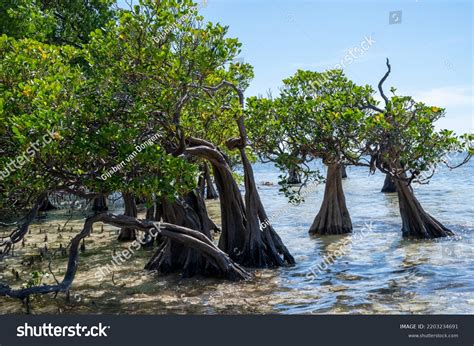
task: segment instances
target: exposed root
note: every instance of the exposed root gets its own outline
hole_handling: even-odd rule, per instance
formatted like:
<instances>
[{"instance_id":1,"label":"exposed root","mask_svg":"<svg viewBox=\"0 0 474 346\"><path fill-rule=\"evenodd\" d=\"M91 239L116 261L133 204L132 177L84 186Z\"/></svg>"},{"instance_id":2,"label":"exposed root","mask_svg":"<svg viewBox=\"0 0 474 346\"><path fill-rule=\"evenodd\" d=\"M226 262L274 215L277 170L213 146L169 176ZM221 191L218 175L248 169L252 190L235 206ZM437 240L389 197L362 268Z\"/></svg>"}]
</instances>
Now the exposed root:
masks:
<instances>
[{"instance_id":1,"label":"exposed root","mask_svg":"<svg viewBox=\"0 0 474 346\"><path fill-rule=\"evenodd\" d=\"M454 236L454 233L443 225L437 220L426 212L414 195L413 191L410 186L408 186L406 182L396 179L395 184L398 192L400 212L402 220L402 233L404 238L429 239L450 236Z\"/></svg>"},{"instance_id":2,"label":"exposed root","mask_svg":"<svg viewBox=\"0 0 474 346\"><path fill-rule=\"evenodd\" d=\"M124 227L131 228L142 231L156 231L165 238L194 249L208 258L215 266L220 271L221 277L233 281L249 279L252 276L241 267L230 259L228 255L216 247L209 238L197 231L188 228L166 223L158 223L148 220L140 220L133 217L103 213L87 218L84 225L83 230L72 239L69 249L69 257L66 272L62 281L54 285L47 285L18 289L14 289L7 285L0 284L0 296L6 296L23 300L34 294L44 294L62 292L69 290L75 277L78 267L79 248L82 240L90 234L94 224L100 222L118 227Z\"/></svg>"},{"instance_id":3,"label":"exposed root","mask_svg":"<svg viewBox=\"0 0 474 346\"><path fill-rule=\"evenodd\" d=\"M345 198L342 186L342 178L340 165L336 163L328 165L327 177L323 201L319 212L310 228L309 233L315 234L326 235L344 234L352 232L352 222L346 205Z\"/></svg>"}]
</instances>

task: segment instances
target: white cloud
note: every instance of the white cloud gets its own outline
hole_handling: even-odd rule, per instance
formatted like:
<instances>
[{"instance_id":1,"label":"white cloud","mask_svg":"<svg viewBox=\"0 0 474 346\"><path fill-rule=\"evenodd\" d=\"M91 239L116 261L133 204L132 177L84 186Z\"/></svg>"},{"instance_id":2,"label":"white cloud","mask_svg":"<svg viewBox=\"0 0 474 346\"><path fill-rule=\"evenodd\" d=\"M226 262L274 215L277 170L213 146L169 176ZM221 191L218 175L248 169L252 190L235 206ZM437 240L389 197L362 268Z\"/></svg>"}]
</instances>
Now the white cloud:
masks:
<instances>
[{"instance_id":1,"label":"white cloud","mask_svg":"<svg viewBox=\"0 0 474 346\"><path fill-rule=\"evenodd\" d=\"M443 129L445 128L453 130L459 134L473 131L474 127L474 111L473 89L469 86L451 86L447 87L442 87L423 90L409 90L405 89L395 91L398 96L412 96L414 100L423 102L430 106L434 106L441 107L446 109L446 116L436 121L436 129ZM381 103L378 105L383 109L384 103L377 89L377 93L374 98ZM393 95L387 90L384 91L389 98Z\"/></svg>"},{"instance_id":2,"label":"white cloud","mask_svg":"<svg viewBox=\"0 0 474 346\"><path fill-rule=\"evenodd\" d=\"M446 87L435 88L427 90L415 91L413 94L414 99L417 101L421 101L429 105L434 105L445 108L451 107L455 107L472 106L473 104L472 87L458 86L452 86Z\"/></svg>"},{"instance_id":3,"label":"white cloud","mask_svg":"<svg viewBox=\"0 0 474 346\"><path fill-rule=\"evenodd\" d=\"M441 107L446 109L446 115L437 121L436 126L439 129L446 128L454 130L458 134L472 131L474 127L474 122L473 111L474 107L473 96L473 90L471 86L458 85L421 90L397 90L396 94L403 96L408 95L412 96L414 100L423 102L430 106L434 106ZM376 99L380 99L378 93ZM387 96L390 94L386 92Z\"/></svg>"}]
</instances>

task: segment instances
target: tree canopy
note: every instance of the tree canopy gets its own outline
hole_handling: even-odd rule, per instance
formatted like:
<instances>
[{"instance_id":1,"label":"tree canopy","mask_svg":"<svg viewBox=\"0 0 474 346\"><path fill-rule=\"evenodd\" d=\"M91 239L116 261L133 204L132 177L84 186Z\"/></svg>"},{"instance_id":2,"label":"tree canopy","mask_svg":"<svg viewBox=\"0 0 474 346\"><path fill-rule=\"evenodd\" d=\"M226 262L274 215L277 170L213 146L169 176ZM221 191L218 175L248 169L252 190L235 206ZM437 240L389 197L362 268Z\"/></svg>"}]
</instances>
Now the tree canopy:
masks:
<instances>
[{"instance_id":1,"label":"tree canopy","mask_svg":"<svg viewBox=\"0 0 474 346\"><path fill-rule=\"evenodd\" d=\"M129 236L118 236L122 240L147 239L146 243L153 247L155 240L150 238L155 228L160 235L155 251L145 268L163 273L180 272L184 276L204 275L234 280L248 279L252 275L244 268L269 268L293 265L295 260L272 225L261 200L252 167L253 159L275 163L282 172L280 182L282 189L292 200L301 201L300 190L313 180L326 183L323 202L309 231L319 235L350 233L352 225L343 190L341 165L365 166L371 174L378 170L394 179L399 197L403 236L410 238L432 238L453 235L451 231L424 211L411 189L412 182L429 182L431 169L442 161L447 151L464 151L463 143L473 139L471 135L457 136L450 130L436 130L435 122L446 113L443 108L414 101L411 96L385 96L383 84L391 72L391 64L377 87L385 106L379 106L372 86L354 84L341 70L299 71L282 81L282 89L276 98L244 97L253 76L252 65L234 62L241 50L241 43L228 35L228 27L207 21L199 15L197 5L189 0L142 0L130 9L118 9L111 0L73 1L6 0L0 6L0 190L0 213L10 218L10 235L0 240L0 260L9 254L14 246L24 239L42 204L51 196L73 196L90 200L120 192L124 202L124 215L101 212L87 216L83 229L70 242L68 270L59 284L15 290L0 284L0 294L23 299L31 294L65 291L72 285L77 268L80 242L91 233L94 223L101 222L132 231ZM202 175L212 176L218 192L221 220L220 228L209 218L203 196ZM294 189L286 174L293 169L304 176L303 184ZM138 219L136 203L144 203L146 219ZM318 159L327 167L326 179L313 163ZM217 247L213 241L213 231L220 231ZM459 164L467 162L473 152L469 146L467 156Z\"/></svg>"}]
</instances>

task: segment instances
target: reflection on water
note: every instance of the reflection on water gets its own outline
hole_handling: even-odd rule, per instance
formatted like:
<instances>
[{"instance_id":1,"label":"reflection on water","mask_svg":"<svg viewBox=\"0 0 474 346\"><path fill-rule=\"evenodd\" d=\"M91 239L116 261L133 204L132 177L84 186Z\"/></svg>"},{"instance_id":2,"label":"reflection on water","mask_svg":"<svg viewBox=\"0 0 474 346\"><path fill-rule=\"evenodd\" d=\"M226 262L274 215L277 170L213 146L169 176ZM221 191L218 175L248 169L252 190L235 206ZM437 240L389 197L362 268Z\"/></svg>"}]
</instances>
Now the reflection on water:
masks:
<instances>
[{"instance_id":1,"label":"reflection on water","mask_svg":"<svg viewBox=\"0 0 474 346\"><path fill-rule=\"evenodd\" d=\"M249 282L234 283L205 279L182 279L176 275L164 277L151 276L141 269L151 255L151 251L139 251L127 262L116 269L114 274L99 282L93 277L98 267L111 261L111 256L127 246L116 242L116 228L96 225L93 234L86 243L86 252L80 259L78 275L71 292L71 304L65 304L63 296L34 298L33 313L197 313L202 314L237 313L285 313L289 314L332 313L385 313L474 314L474 237L472 164L451 172L441 170L429 185L418 188L416 192L424 208L456 232L457 237L432 241L408 241L401 238L399 213L396 195L386 195L379 192L383 182L383 175L369 176L364 169L348 168L349 179L344 181L347 202L353 221L354 233L350 235L318 237L306 233L321 203L323 185L306 197L306 202L298 206L290 205L278 192L277 180L279 172L268 165L255 165L256 182L273 182L259 185L261 195L269 215L273 215L272 222L297 261L294 267L255 271L255 278ZM81 217L73 218L66 232L57 233L58 224L63 223L66 217L57 211L49 214L48 220L34 226L25 247L17 250L17 255L0 264L0 280L17 286L27 280L28 273L38 268L45 270L45 262L35 262L39 248L44 245L44 232L39 233L39 229L48 230L48 248L54 249L68 241L81 227ZM0 297L0 313L23 312L21 304L14 300ZM55 275L60 277L64 274L65 258L54 260ZM314 269L325 257L334 259L322 270ZM16 282L11 271L12 267L20 272L21 279ZM211 202L210 210L213 215L219 212L216 202ZM316 276L309 276L312 268Z\"/></svg>"}]
</instances>

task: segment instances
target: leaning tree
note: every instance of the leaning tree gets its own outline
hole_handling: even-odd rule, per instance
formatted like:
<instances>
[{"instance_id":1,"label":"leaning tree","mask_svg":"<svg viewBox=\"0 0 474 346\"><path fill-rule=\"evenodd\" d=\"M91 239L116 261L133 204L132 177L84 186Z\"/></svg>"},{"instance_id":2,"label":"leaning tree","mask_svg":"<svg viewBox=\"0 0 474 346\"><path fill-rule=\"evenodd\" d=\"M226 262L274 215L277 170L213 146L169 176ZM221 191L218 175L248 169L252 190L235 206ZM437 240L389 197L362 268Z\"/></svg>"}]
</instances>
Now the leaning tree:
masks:
<instances>
[{"instance_id":1,"label":"leaning tree","mask_svg":"<svg viewBox=\"0 0 474 346\"><path fill-rule=\"evenodd\" d=\"M184 137L177 120L185 105L182 86L196 81L182 79L184 71L195 77L199 71L191 67L195 61L200 61L212 48L212 41L218 46L226 41L221 25L211 26L191 32L196 36L210 36L208 49L197 52L194 45L178 50L168 41L162 50L158 49L156 39L164 28L162 19L151 28L144 25L144 13L138 9L134 12L122 11L119 22L110 22L106 30L97 30L91 34L91 41L80 49L65 45L50 45L31 39L17 39L1 36L0 49L2 68L0 74L1 101L0 116L5 126L1 130L2 152L1 165L9 166L27 151L30 159L1 176L0 186L2 210L14 208L24 215L3 226L12 227L10 234L0 240L1 256L7 256L18 242L27 237L29 225L34 221L40 207L50 194L68 194L90 199L120 191L174 204L196 187L196 166L185 157L183 147ZM0 294L24 299L31 294L65 291L71 286L77 270L80 242L90 234L94 222L101 222L147 234L158 233L163 242L173 243L172 260L185 259L174 271L180 270L184 273L204 273L233 280L245 279L250 276L224 252L214 245L207 233L210 227L203 204L198 200L187 199L182 220L198 217L197 221L188 225L198 229L191 229L177 223L162 222L157 225L149 220L139 220L135 217L101 213L87 217L83 230L69 243L69 258L67 270L62 281L56 284L24 289L13 289L7 285L0 285ZM153 15L169 21L168 25L173 27L179 16L188 17L186 11L196 11L189 1L184 4L171 2L164 4L151 4L156 10ZM30 152L31 141L39 142L49 132L48 144ZM143 30L154 35L145 41L146 47L141 46ZM116 164L123 162L121 169L113 174L106 175ZM153 220L164 218L156 212L148 214ZM215 66L202 66L210 74ZM145 148L135 149L144 142L148 143ZM197 264L199 270L186 271Z\"/></svg>"},{"instance_id":2,"label":"leaning tree","mask_svg":"<svg viewBox=\"0 0 474 346\"><path fill-rule=\"evenodd\" d=\"M453 235L452 231L426 212L414 194L412 187L412 183L427 184L436 171L438 166L444 164L451 168L455 168L467 162L472 154L471 135L456 136L452 131L435 129L435 122L445 115L445 110L441 108L427 105L421 102L416 102L411 96L397 96L395 87L390 89L393 95L389 98L384 92L383 84L391 72L391 66L387 58L387 71L378 84L380 94L384 101L384 109L375 104L367 104L374 111L368 122L367 137L365 141L366 149L370 156L370 168L372 172L378 169L393 179L398 195L400 212L402 220L402 233L404 237L428 239ZM449 153L460 152L462 157L455 162L449 159Z\"/></svg>"},{"instance_id":3,"label":"leaning tree","mask_svg":"<svg viewBox=\"0 0 474 346\"><path fill-rule=\"evenodd\" d=\"M243 198L230 166L228 156L219 147L208 141L190 136L187 140L189 144L184 153L206 160L211 164L219 194L221 208L222 232L219 241L219 247L240 263L250 267L272 267L295 263L293 258L270 223L264 207L257 190L247 146L248 142L244 109L245 103L243 91L248 84L248 80L252 75L248 65L232 66L226 74L222 72L209 81L217 80L212 84L202 84L199 89L210 96L210 102L217 103L219 108L215 110L218 120L233 119L236 130L225 142L226 149L231 152L236 151L242 163L245 192Z\"/></svg>"},{"instance_id":4,"label":"leaning tree","mask_svg":"<svg viewBox=\"0 0 474 346\"><path fill-rule=\"evenodd\" d=\"M89 34L90 40L81 47L48 45L29 39L2 38L2 54L6 77L1 79L7 106L14 116L8 118L2 137L6 150L5 164L27 147L26 133L37 137L44 131L55 129L52 144L35 153L27 168L29 175L22 169L2 180L1 193L16 204L28 209L23 217L7 226L15 228L1 242L2 256L8 255L13 246L26 237L42 203L50 194L69 194L90 200L119 191L145 199L148 207L146 220L138 220L135 216L98 213L86 218L83 230L70 242L68 267L63 280L59 284L16 290L2 284L0 294L23 298L31 294L65 291L70 288L77 270L78 245L90 233L93 223L102 222L143 234L148 240L154 229L159 233L159 247L146 267L164 273L179 271L187 276L199 274L216 276L234 280L250 277L235 261L251 266L264 267L292 264L294 260L272 227L263 230L260 225L267 217L257 192L248 154L243 109L243 91L250 74L249 66L228 69L227 65L238 52L239 42L226 37L227 29L217 24L203 24L192 2L169 1L145 2L131 11L121 11L118 19ZM197 193L197 158L211 164L219 191L223 222L219 249L213 244L209 230L214 226L207 214L201 194ZM224 118L215 119L218 124L231 124L228 138L215 144L201 138L200 112L205 106L191 107L199 99ZM245 199L241 194L227 153L232 153L241 160L244 167ZM38 81L34 76L41 76L45 68L48 77ZM208 139L215 141L217 136L209 135ZM194 118L196 127L188 126ZM225 151L218 147L225 143Z\"/></svg>"}]
</instances>

